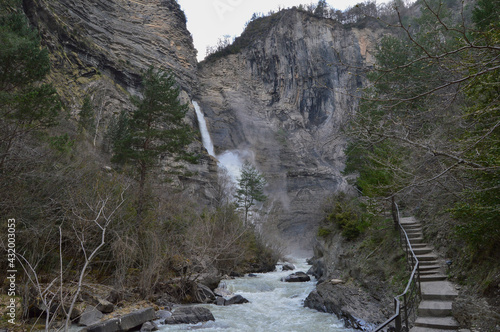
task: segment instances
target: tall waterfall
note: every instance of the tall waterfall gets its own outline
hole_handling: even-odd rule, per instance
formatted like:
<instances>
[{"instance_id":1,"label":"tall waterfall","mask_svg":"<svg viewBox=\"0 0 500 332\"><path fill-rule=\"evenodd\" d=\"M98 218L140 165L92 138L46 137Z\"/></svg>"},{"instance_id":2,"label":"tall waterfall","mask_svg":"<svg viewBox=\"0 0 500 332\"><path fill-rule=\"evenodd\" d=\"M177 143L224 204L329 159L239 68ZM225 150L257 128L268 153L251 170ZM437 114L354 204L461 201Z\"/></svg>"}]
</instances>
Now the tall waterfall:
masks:
<instances>
[{"instance_id":1,"label":"tall waterfall","mask_svg":"<svg viewBox=\"0 0 500 332\"><path fill-rule=\"evenodd\" d=\"M215 155L214 146L209 133L204 115L199 104L194 100L193 103L196 113L202 138L202 142L208 153L217 159L219 167L223 167L227 171L233 182L236 184L241 174L241 169L243 165L243 161L246 159L250 159L253 157L250 151L244 150L228 150L218 155Z\"/></svg>"},{"instance_id":2,"label":"tall waterfall","mask_svg":"<svg viewBox=\"0 0 500 332\"><path fill-rule=\"evenodd\" d=\"M209 131L208 131L204 115L201 110L200 106L199 105L196 101L191 102L193 103L196 113L202 138L202 142L207 151L211 156L216 157L215 153L214 152L214 146L212 141L210 135Z\"/></svg>"}]
</instances>

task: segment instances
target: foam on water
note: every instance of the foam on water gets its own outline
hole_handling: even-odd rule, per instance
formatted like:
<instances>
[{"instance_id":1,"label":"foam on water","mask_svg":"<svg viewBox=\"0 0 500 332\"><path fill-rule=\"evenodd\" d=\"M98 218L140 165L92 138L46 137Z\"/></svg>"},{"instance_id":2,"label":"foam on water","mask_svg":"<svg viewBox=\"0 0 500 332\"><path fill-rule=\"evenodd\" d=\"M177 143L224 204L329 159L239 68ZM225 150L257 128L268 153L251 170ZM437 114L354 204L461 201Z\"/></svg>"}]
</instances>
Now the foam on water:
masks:
<instances>
[{"instance_id":1,"label":"foam on water","mask_svg":"<svg viewBox=\"0 0 500 332\"><path fill-rule=\"evenodd\" d=\"M241 331L245 332L266 331L284 331L288 332L299 331L355 331L343 327L343 323L332 314L324 313L304 307L303 303L308 294L313 290L316 284L315 280L302 283L290 283L282 282L281 278L298 271L306 271L309 267L303 260L297 264L295 271L279 271L268 273L255 274L257 277L247 277L225 280L228 290L247 298L250 303L229 306L201 305L210 309L215 318L215 322L209 322L192 325L184 324L175 326L160 325L160 331L182 331L196 329L200 329L204 331Z\"/></svg>"}]
</instances>

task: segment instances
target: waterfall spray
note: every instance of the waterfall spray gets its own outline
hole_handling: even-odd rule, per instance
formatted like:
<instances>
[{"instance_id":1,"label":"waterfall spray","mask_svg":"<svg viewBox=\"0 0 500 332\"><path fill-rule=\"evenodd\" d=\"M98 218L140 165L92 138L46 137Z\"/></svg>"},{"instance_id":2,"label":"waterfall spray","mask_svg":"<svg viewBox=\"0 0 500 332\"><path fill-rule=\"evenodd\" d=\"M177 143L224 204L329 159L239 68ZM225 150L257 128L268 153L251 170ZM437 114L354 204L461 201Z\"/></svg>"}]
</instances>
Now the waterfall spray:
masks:
<instances>
[{"instance_id":1,"label":"waterfall spray","mask_svg":"<svg viewBox=\"0 0 500 332\"><path fill-rule=\"evenodd\" d=\"M233 183L236 184L241 174L241 169L243 165L243 161L252 157L252 153L246 150L229 150L217 155L215 153L214 146L209 133L204 115L199 104L194 100L193 103L196 113L202 137L202 141L203 145L209 154L217 159L219 167L226 169Z\"/></svg>"}]
</instances>

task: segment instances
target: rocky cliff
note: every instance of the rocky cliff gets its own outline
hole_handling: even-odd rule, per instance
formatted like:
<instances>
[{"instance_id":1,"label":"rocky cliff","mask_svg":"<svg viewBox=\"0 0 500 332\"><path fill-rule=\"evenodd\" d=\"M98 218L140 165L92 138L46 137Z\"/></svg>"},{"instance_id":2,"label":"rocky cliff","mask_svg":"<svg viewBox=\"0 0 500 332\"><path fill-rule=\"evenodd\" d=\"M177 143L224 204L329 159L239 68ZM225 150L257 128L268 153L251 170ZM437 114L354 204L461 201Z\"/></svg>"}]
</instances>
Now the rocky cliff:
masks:
<instances>
[{"instance_id":1,"label":"rocky cliff","mask_svg":"<svg viewBox=\"0 0 500 332\"><path fill-rule=\"evenodd\" d=\"M197 61L191 35L187 29L185 15L175 0L154 0L150 1L138 0L61 0L57 1L41 0L23 0L23 7L33 25L37 27L42 38L42 44L49 49L53 67L50 79L58 90L71 114L72 118L77 120L84 96L90 97L96 115L96 130L90 135L94 145L99 148L106 145L104 138L111 118L123 109L131 109L130 95L137 94L141 83L141 72L152 66L173 72L182 90L181 95L184 102L190 102L193 91L197 85ZM210 195L205 192L209 182L216 180L216 163L202 152L202 157L199 165L187 165L188 169L195 176L185 177L176 182L190 195L200 194L206 198ZM189 147L200 154L203 150L200 138ZM187 115L193 127L197 127L193 107Z\"/></svg>"},{"instance_id":2,"label":"rocky cliff","mask_svg":"<svg viewBox=\"0 0 500 332\"><path fill-rule=\"evenodd\" d=\"M268 179L267 193L271 199L266 209L279 209L279 231L291 240L310 250L324 198L347 185L342 175L345 142L341 129L355 109L357 89L364 83L359 69L373 62L373 49L383 30L375 21L367 20L348 26L295 9L285 10L251 22L241 37L238 52L203 62L197 69L196 54L184 15L175 0L134 1L119 0L75 1L24 0L23 5L31 21L39 29L44 43L50 50L54 68L51 75L73 116L77 119L84 95L90 97L99 119L93 138L94 145L102 145L108 122L112 115L131 107L129 96L138 92L141 71L151 66L172 70L183 90L182 97L187 103L194 95L204 110L217 152L239 149L248 151L248 155ZM190 194L210 198L209 185L215 178L216 163L204 153L200 165L187 167L195 176L183 178L177 183ZM193 127L197 127L193 108L188 115ZM203 152L199 139L190 149Z\"/></svg>"},{"instance_id":3,"label":"rocky cliff","mask_svg":"<svg viewBox=\"0 0 500 332\"><path fill-rule=\"evenodd\" d=\"M321 205L326 196L347 186L342 174L345 142L341 129L357 105L357 89L363 85L360 68L373 61L373 51L376 43L383 31L376 22L368 20L354 26L344 26L332 20L319 18L302 11L290 9L251 22L241 37L234 42L240 50L234 54L211 58L201 64L199 72L200 88L196 96L205 112L216 151L239 149L249 151L259 169L265 174L269 183L267 190L275 208L280 205L282 212L278 227L288 239L300 240L304 248L310 247L321 212Z\"/></svg>"}]
</instances>

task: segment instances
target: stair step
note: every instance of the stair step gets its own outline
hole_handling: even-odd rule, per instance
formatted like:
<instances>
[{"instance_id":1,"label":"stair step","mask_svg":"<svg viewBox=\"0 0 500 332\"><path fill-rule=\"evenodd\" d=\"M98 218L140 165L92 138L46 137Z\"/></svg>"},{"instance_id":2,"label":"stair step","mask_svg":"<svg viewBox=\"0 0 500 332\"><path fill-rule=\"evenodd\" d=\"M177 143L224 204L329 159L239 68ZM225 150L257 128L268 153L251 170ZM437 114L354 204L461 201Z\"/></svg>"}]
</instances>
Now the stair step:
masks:
<instances>
[{"instance_id":1,"label":"stair step","mask_svg":"<svg viewBox=\"0 0 500 332\"><path fill-rule=\"evenodd\" d=\"M423 254L427 254L432 252L433 250L433 248L431 247L423 247L419 248L412 248L414 252L417 256Z\"/></svg>"},{"instance_id":2,"label":"stair step","mask_svg":"<svg viewBox=\"0 0 500 332\"><path fill-rule=\"evenodd\" d=\"M421 302L418 308L418 316L425 317L446 317L452 315L452 301L427 301L429 300Z\"/></svg>"},{"instance_id":3,"label":"stair step","mask_svg":"<svg viewBox=\"0 0 500 332\"><path fill-rule=\"evenodd\" d=\"M438 268L434 268L436 269L426 270L420 270L420 274L421 276L426 275L431 275L440 273L440 269Z\"/></svg>"},{"instance_id":4,"label":"stair step","mask_svg":"<svg viewBox=\"0 0 500 332\"><path fill-rule=\"evenodd\" d=\"M452 317L418 317L413 325L420 327L440 329L447 330L458 330L459 326L458 322Z\"/></svg>"},{"instance_id":5,"label":"stair step","mask_svg":"<svg viewBox=\"0 0 500 332\"><path fill-rule=\"evenodd\" d=\"M420 272L428 271L431 270L440 269L440 266L438 265L426 265L418 264L420 265L419 268Z\"/></svg>"},{"instance_id":6,"label":"stair step","mask_svg":"<svg viewBox=\"0 0 500 332\"><path fill-rule=\"evenodd\" d=\"M419 261L419 262L426 261L437 261L437 256L433 254L416 254L416 256Z\"/></svg>"},{"instance_id":7,"label":"stair step","mask_svg":"<svg viewBox=\"0 0 500 332\"><path fill-rule=\"evenodd\" d=\"M416 238L409 237L410 242L413 247L413 244L423 243L424 241L425 240L421 237L414 237Z\"/></svg>"},{"instance_id":8,"label":"stair step","mask_svg":"<svg viewBox=\"0 0 500 332\"><path fill-rule=\"evenodd\" d=\"M428 275L422 275L420 276L420 280L421 282L434 281L443 281L447 279L447 276L446 276L442 274L430 274Z\"/></svg>"},{"instance_id":9,"label":"stair step","mask_svg":"<svg viewBox=\"0 0 500 332\"><path fill-rule=\"evenodd\" d=\"M458 295L458 293L450 282L446 281L428 281L426 282L421 282L421 286L422 298L424 300L432 300L453 301Z\"/></svg>"},{"instance_id":10,"label":"stair step","mask_svg":"<svg viewBox=\"0 0 500 332\"><path fill-rule=\"evenodd\" d=\"M421 268L429 266L435 266L437 265L437 261L433 260L426 261L424 260L419 260L419 265Z\"/></svg>"},{"instance_id":11,"label":"stair step","mask_svg":"<svg viewBox=\"0 0 500 332\"><path fill-rule=\"evenodd\" d=\"M427 247L428 245L425 243L412 243L411 245L412 249ZM404 250L406 248L406 244L404 244L403 246Z\"/></svg>"}]
</instances>

